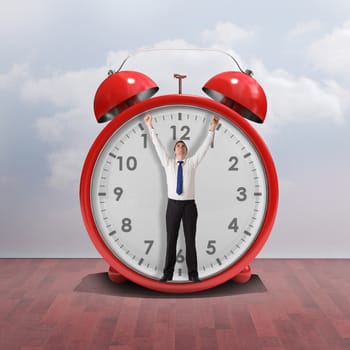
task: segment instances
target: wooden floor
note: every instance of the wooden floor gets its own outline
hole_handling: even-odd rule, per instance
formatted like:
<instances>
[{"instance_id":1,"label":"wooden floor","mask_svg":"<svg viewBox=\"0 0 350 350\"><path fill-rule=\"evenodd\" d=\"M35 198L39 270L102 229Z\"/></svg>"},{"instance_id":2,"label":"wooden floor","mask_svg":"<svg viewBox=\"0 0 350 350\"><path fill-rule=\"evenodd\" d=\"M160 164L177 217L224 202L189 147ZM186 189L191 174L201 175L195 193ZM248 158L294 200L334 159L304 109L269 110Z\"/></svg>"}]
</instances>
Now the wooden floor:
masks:
<instances>
[{"instance_id":1,"label":"wooden floor","mask_svg":"<svg viewBox=\"0 0 350 350\"><path fill-rule=\"evenodd\" d=\"M350 260L256 260L252 265L253 277L245 286L229 282L212 290L190 295L169 295L147 290L129 282L123 285L110 283L105 272L107 267L103 260L97 259L0 259L0 350L7 350L60 350L67 349L97 350L158 349L163 350L182 349L222 349L273 350L290 349L297 350L350 349Z\"/></svg>"}]
</instances>

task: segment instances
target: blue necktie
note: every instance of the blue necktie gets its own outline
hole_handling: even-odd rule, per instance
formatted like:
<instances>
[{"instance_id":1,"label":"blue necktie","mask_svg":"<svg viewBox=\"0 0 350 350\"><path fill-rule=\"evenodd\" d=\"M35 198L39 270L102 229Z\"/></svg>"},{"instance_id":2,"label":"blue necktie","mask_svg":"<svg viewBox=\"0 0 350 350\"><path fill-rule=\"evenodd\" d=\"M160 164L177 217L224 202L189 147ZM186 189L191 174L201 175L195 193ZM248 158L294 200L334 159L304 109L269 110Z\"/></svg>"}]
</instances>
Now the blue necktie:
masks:
<instances>
[{"instance_id":1,"label":"blue necktie","mask_svg":"<svg viewBox=\"0 0 350 350\"><path fill-rule=\"evenodd\" d=\"M179 195L183 192L183 170L182 165L183 161L178 161L177 181L177 183L176 193Z\"/></svg>"}]
</instances>

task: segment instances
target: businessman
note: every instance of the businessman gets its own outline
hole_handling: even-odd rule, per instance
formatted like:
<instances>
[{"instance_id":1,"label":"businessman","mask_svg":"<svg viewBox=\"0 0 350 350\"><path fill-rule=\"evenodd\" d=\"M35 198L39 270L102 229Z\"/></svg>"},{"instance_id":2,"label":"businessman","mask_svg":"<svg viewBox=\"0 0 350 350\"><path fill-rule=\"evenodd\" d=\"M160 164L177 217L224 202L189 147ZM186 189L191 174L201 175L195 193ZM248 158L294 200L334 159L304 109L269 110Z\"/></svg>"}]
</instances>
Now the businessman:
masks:
<instances>
[{"instance_id":1,"label":"businessman","mask_svg":"<svg viewBox=\"0 0 350 350\"><path fill-rule=\"evenodd\" d=\"M208 133L203 143L192 157L187 158L188 150L186 145L181 139L174 144L173 156L170 156L161 143L154 129L152 122L152 116L148 114L144 117L144 121L148 128L151 138L160 161L165 170L168 190L168 201L166 213L167 246L165 264L160 281L164 282L171 281L173 277L174 268L176 261L176 248L180 225L182 221L184 231L186 250L186 261L189 280L193 282L200 282L198 275L197 258L195 240L198 213L195 201L195 175L197 167L205 155L213 141L214 135L219 119L213 116Z\"/></svg>"}]
</instances>

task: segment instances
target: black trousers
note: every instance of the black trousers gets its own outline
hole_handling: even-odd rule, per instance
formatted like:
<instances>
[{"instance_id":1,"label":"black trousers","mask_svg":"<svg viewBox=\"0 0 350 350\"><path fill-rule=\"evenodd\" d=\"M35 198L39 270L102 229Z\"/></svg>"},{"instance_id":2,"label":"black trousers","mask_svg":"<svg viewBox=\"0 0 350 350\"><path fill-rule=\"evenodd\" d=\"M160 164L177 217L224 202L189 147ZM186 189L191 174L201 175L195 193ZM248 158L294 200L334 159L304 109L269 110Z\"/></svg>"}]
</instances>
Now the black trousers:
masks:
<instances>
[{"instance_id":1,"label":"black trousers","mask_svg":"<svg viewBox=\"0 0 350 350\"><path fill-rule=\"evenodd\" d=\"M174 267L176 262L176 247L179 231L181 221L182 221L186 246L186 262L189 276L198 276L197 259L195 240L198 211L194 200L185 200L181 201L168 199L168 203L166 213L167 244L165 267L163 272L166 274L172 275L174 271Z\"/></svg>"}]
</instances>

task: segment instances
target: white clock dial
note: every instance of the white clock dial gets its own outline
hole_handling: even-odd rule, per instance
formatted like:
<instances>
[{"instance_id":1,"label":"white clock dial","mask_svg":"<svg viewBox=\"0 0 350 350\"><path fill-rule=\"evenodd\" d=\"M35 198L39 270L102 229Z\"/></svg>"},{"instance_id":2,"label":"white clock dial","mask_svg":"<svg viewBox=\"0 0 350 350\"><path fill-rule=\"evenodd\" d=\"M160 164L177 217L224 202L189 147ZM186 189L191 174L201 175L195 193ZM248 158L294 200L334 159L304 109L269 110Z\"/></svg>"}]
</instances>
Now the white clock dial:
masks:
<instances>
[{"instance_id":1,"label":"white clock dial","mask_svg":"<svg viewBox=\"0 0 350 350\"><path fill-rule=\"evenodd\" d=\"M92 175L91 198L94 220L102 239L117 258L132 269L150 278L158 279L162 274L165 259L166 243L165 214L167 202L167 190L165 173L159 161L143 120L146 112L128 121L111 136L98 157ZM221 119L215 134L214 143L198 167L196 175L196 202L198 210L198 216L196 240L199 279L205 279L224 271L242 257L256 239L264 219L267 205L267 183L264 168L258 152L245 133L222 115L214 114ZM171 105L146 111L153 116L153 125L161 141L171 155L175 140L183 138L189 149L189 157L195 152L207 134L213 112L202 108L184 105ZM177 259L173 279L174 283L188 281L185 259L185 242L181 228L177 248Z\"/></svg>"}]
</instances>

